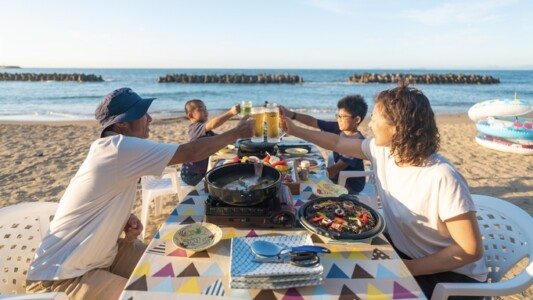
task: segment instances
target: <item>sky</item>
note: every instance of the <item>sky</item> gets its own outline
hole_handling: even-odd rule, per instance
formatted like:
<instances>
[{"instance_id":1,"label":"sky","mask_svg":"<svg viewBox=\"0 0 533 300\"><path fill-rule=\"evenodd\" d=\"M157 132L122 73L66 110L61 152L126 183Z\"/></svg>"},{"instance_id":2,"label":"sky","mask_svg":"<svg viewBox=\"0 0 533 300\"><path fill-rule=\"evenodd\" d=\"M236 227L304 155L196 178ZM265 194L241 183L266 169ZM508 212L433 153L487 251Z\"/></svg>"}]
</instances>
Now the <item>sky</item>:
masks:
<instances>
[{"instance_id":1,"label":"sky","mask_svg":"<svg viewBox=\"0 0 533 300\"><path fill-rule=\"evenodd\" d=\"M533 69L533 0L465 0L451 1L429 0L424 1L406 0L274 0L264 1L242 0L145 1L137 0L121 1L97 0L83 1L61 0L0 0L0 65L17 65L22 67L63 68L258 68L311 69Z\"/></svg>"}]
</instances>

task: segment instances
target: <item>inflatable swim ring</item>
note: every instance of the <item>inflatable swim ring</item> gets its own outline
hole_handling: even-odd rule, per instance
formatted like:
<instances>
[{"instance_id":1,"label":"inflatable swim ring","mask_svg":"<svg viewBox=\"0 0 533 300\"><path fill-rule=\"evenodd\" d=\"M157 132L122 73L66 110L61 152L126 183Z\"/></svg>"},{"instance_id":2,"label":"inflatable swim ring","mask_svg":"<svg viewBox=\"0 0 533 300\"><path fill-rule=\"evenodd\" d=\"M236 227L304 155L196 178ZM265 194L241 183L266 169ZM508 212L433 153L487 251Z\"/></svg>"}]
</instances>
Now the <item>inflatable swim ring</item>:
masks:
<instances>
[{"instance_id":1,"label":"inflatable swim ring","mask_svg":"<svg viewBox=\"0 0 533 300\"><path fill-rule=\"evenodd\" d=\"M533 155L533 144L521 144L513 143L513 141L502 139L481 133L479 133L475 138L476 142L482 146L491 149L499 151L514 153L524 155Z\"/></svg>"},{"instance_id":2,"label":"inflatable swim ring","mask_svg":"<svg viewBox=\"0 0 533 300\"><path fill-rule=\"evenodd\" d=\"M484 118L491 117L503 117L520 116L528 114L533 112L533 108L532 104L528 101L521 100L516 98L512 100L508 99L501 100L497 99L489 100L478 103L472 106L468 111L468 115L471 120L476 121Z\"/></svg>"},{"instance_id":3,"label":"inflatable swim ring","mask_svg":"<svg viewBox=\"0 0 533 300\"><path fill-rule=\"evenodd\" d=\"M526 140L533 140L533 120L518 117L512 118L498 118L490 117L483 120L476 121L476 126L479 131L485 134L501 138L511 139Z\"/></svg>"}]
</instances>

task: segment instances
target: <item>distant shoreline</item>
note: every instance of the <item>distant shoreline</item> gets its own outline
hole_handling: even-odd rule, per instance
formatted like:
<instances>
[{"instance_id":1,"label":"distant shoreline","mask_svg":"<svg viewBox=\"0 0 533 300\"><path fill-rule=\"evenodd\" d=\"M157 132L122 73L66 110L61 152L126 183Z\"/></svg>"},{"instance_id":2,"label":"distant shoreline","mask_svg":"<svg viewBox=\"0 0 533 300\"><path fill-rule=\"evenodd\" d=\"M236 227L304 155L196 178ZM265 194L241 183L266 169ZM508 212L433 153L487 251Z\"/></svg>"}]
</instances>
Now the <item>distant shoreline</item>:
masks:
<instances>
[{"instance_id":1,"label":"distant shoreline","mask_svg":"<svg viewBox=\"0 0 533 300\"><path fill-rule=\"evenodd\" d=\"M0 120L0 125L38 125L61 126L98 126L97 121L93 119L77 120L26 120L28 121L20 120ZM444 114L436 114L436 120L445 122L450 123L464 122L469 120L467 114L442 113ZM164 123L176 121L180 122L187 120L185 116L181 115L182 116L156 116L152 119L154 123ZM331 121L336 121L332 118L325 117L324 120ZM239 120L241 117L233 117L232 120ZM364 123L369 121L369 118L365 118Z\"/></svg>"},{"instance_id":2,"label":"distant shoreline","mask_svg":"<svg viewBox=\"0 0 533 300\"><path fill-rule=\"evenodd\" d=\"M21 67L20 66L8 65L0 65L0 69L21 69Z\"/></svg>"},{"instance_id":3,"label":"distant shoreline","mask_svg":"<svg viewBox=\"0 0 533 300\"><path fill-rule=\"evenodd\" d=\"M215 68L213 67L150 67L26 67L23 69L32 69L37 70L41 69L60 70L93 70L97 69L108 70L215 70L233 70L237 71L250 70L255 70L270 71L275 70L300 71L366 71L370 70L379 71L397 71L422 72L435 71L439 72L460 71L471 71L469 72L477 71L486 72L495 71L499 72L504 71L533 71L533 66L511 67L490 67L484 68L480 67L474 68L425 68L421 67L405 68L382 67L378 68L327 68L305 67L294 68L272 67L230 67L226 68L220 67ZM12 66L16 68L23 68L18 66Z\"/></svg>"}]
</instances>

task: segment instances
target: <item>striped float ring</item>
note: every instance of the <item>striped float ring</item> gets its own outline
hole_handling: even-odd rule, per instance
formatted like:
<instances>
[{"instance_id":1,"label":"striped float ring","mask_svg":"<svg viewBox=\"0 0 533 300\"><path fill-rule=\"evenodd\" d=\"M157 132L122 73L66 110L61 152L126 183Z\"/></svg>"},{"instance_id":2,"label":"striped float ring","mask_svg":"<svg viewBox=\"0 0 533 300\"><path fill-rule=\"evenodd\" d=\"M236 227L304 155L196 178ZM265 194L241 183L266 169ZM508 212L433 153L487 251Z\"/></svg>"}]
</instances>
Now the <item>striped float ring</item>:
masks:
<instances>
[{"instance_id":1,"label":"striped float ring","mask_svg":"<svg viewBox=\"0 0 533 300\"><path fill-rule=\"evenodd\" d=\"M528 101L517 99L510 100L510 99L494 99L477 103L468 110L468 115L471 120L476 121L486 118L491 117L505 117L520 116L528 114L533 112L533 104Z\"/></svg>"},{"instance_id":2,"label":"striped float ring","mask_svg":"<svg viewBox=\"0 0 533 300\"><path fill-rule=\"evenodd\" d=\"M515 143L512 141L488 135L482 133L478 133L478 134L475 138L476 142L482 146L491 149L499 151L519 154L524 155L533 155L533 144L523 144Z\"/></svg>"},{"instance_id":3,"label":"striped float ring","mask_svg":"<svg viewBox=\"0 0 533 300\"><path fill-rule=\"evenodd\" d=\"M533 140L533 121L529 119L521 118L517 117L513 118L499 118L489 117L489 118L477 121L476 126L479 131L485 134L497 137L508 139L529 140Z\"/></svg>"}]
</instances>

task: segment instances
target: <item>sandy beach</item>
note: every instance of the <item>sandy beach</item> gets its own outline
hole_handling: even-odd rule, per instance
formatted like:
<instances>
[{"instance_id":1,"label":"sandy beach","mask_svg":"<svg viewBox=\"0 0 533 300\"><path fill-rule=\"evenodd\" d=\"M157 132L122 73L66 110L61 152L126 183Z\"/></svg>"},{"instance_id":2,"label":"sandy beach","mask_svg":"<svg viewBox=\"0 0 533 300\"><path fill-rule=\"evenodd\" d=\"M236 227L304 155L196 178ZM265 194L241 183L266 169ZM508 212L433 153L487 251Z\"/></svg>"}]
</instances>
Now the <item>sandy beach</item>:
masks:
<instances>
[{"instance_id":1,"label":"sandy beach","mask_svg":"<svg viewBox=\"0 0 533 300\"><path fill-rule=\"evenodd\" d=\"M56 123L36 123L28 122L10 123L2 122L0 126L0 183L1 188L0 207L27 201L59 201L70 179L75 173L85 157L92 141L98 137L98 126L96 122ZM437 119L441 136L441 153L450 160L467 179L473 194L491 195L514 203L533 215L533 157L495 151L479 146L474 140L476 129L473 122L464 115L438 115ZM151 125L151 140L168 143L184 143L187 139L186 134L188 121L182 118L154 120ZM236 120L230 120L216 131L222 132L234 126ZM367 136L372 136L365 120L361 127L362 132Z\"/></svg>"},{"instance_id":2,"label":"sandy beach","mask_svg":"<svg viewBox=\"0 0 533 300\"><path fill-rule=\"evenodd\" d=\"M0 207L28 201L59 201L66 187L85 157L91 142L98 137L98 125L94 122L56 123L33 123L29 122L9 123L0 123ZM441 136L441 153L451 161L466 178L473 194L481 194L494 196L512 202L533 215L533 156L525 156L491 150L480 146L474 140L476 129L474 123L465 115L438 115L437 119ZM151 126L151 140L168 143L186 143L188 121L181 118L168 119L154 120ZM170 204L165 207L164 213L158 217L151 215L147 230L149 239L170 212L175 204ZM230 120L216 131L222 132L235 125L236 120ZM372 136L365 120L360 129L367 136ZM140 215L140 190L135 205L136 214Z\"/></svg>"}]
</instances>

